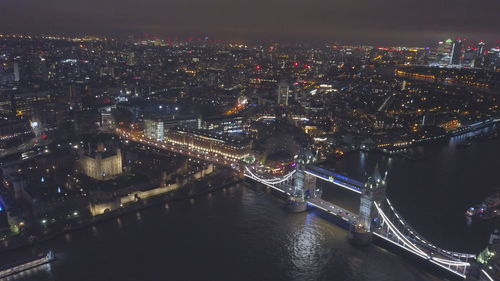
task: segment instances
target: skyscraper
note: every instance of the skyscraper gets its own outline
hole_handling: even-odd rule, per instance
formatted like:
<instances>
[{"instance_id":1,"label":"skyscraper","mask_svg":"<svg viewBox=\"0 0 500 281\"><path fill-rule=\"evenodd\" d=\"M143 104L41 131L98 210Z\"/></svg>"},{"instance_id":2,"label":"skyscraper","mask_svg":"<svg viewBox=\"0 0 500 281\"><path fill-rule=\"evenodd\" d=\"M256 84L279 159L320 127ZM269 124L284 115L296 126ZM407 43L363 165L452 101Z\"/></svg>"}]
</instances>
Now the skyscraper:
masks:
<instances>
[{"instance_id":1,"label":"skyscraper","mask_svg":"<svg viewBox=\"0 0 500 281\"><path fill-rule=\"evenodd\" d=\"M477 53L476 54L476 58L474 62L474 66L476 67L480 67L484 66L485 56L484 49L485 47L485 43L481 41L481 42L478 43Z\"/></svg>"},{"instance_id":2,"label":"skyscraper","mask_svg":"<svg viewBox=\"0 0 500 281\"><path fill-rule=\"evenodd\" d=\"M15 61L13 65L14 71L14 80L15 82L19 82L20 80L20 75L19 64L16 62Z\"/></svg>"},{"instance_id":3,"label":"skyscraper","mask_svg":"<svg viewBox=\"0 0 500 281\"><path fill-rule=\"evenodd\" d=\"M451 60L451 51L453 43L454 42L450 39L447 39L447 40L443 42L439 42L439 44L437 48L437 54L438 62L441 64L449 64Z\"/></svg>"},{"instance_id":4,"label":"skyscraper","mask_svg":"<svg viewBox=\"0 0 500 281\"><path fill-rule=\"evenodd\" d=\"M476 58L476 53L471 47L467 47L467 49L465 49L463 58L462 63L464 65L474 66L474 62Z\"/></svg>"},{"instance_id":5,"label":"skyscraper","mask_svg":"<svg viewBox=\"0 0 500 281\"><path fill-rule=\"evenodd\" d=\"M484 53L485 43L481 41L481 42L478 43L477 55L480 56L482 56Z\"/></svg>"},{"instance_id":6,"label":"skyscraper","mask_svg":"<svg viewBox=\"0 0 500 281\"><path fill-rule=\"evenodd\" d=\"M443 44L443 53L449 55L451 54L451 51L453 43L452 39L447 39Z\"/></svg>"},{"instance_id":7,"label":"skyscraper","mask_svg":"<svg viewBox=\"0 0 500 281\"><path fill-rule=\"evenodd\" d=\"M132 51L131 50L128 54L127 60L127 64L131 66L134 66L136 62L135 57L135 53Z\"/></svg>"},{"instance_id":8,"label":"skyscraper","mask_svg":"<svg viewBox=\"0 0 500 281\"><path fill-rule=\"evenodd\" d=\"M460 60L462 53L462 46L463 44L461 40L458 40L454 41L452 48L450 64L455 65L456 65L460 64Z\"/></svg>"},{"instance_id":9,"label":"skyscraper","mask_svg":"<svg viewBox=\"0 0 500 281\"><path fill-rule=\"evenodd\" d=\"M445 55L444 48L444 42L440 42L442 41L438 42L438 47L436 49L436 58L441 57L443 57Z\"/></svg>"},{"instance_id":10,"label":"skyscraper","mask_svg":"<svg viewBox=\"0 0 500 281\"><path fill-rule=\"evenodd\" d=\"M281 82L278 86L278 104L281 105L288 106L289 102L289 97L290 93L289 85L285 82Z\"/></svg>"}]
</instances>

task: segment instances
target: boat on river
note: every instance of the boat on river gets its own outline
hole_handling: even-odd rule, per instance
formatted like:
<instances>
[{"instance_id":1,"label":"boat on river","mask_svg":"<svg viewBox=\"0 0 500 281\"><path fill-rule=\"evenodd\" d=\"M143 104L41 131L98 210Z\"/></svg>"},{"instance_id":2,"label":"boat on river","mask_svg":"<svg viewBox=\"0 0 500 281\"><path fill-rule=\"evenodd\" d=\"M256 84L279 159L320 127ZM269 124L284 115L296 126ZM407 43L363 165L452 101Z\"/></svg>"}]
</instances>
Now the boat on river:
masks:
<instances>
[{"instance_id":1,"label":"boat on river","mask_svg":"<svg viewBox=\"0 0 500 281\"><path fill-rule=\"evenodd\" d=\"M34 256L18 261L12 264L7 265L0 267L0 278L4 278L13 275L35 268L42 265L47 264L55 260L55 254L51 251L47 252L47 253Z\"/></svg>"},{"instance_id":2,"label":"boat on river","mask_svg":"<svg viewBox=\"0 0 500 281\"><path fill-rule=\"evenodd\" d=\"M500 215L500 192L497 192L497 193L488 197L481 203L474 207L471 207L467 209L465 213L467 217L479 216L480 218L487 219L495 217Z\"/></svg>"}]
</instances>

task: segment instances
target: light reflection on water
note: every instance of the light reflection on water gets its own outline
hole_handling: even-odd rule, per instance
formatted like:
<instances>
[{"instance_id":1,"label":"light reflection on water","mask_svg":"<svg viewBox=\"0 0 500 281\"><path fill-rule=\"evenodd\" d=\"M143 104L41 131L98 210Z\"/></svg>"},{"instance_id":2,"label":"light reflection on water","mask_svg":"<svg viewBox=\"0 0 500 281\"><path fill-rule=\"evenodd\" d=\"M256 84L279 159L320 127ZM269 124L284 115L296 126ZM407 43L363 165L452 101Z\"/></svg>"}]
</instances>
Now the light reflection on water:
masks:
<instances>
[{"instance_id":1,"label":"light reflection on water","mask_svg":"<svg viewBox=\"0 0 500 281\"><path fill-rule=\"evenodd\" d=\"M346 240L347 231L336 226L317 211L295 214L287 213L284 208L285 202L275 197L270 189L239 185L199 198L194 202L187 201L171 203L128 215L59 237L38 246L0 255L0 264L48 250L54 250L58 256L56 262L12 277L7 280L103 281L116 280L163 280L167 276L172 280L207 280L278 281L282 280L399 281L411 281L444 280L412 260L373 245L363 248L352 247ZM472 237L466 241L476 241L476 248L482 245L482 239L490 229L480 229L480 224L476 222L466 231L463 225L463 207L478 200L489 193L488 186L500 182L492 169L500 164L497 156L500 149L495 143L473 144L472 149L455 150L455 139L448 144L439 145L423 152L437 155L430 160L412 162L370 153L353 154L333 163L336 168L354 178L362 180L364 172L379 163L383 171L387 167L389 171L389 194L397 209L421 232L440 245L446 243L452 248L462 245L463 237ZM471 179L464 176L468 170L474 171L481 183L482 194L470 194L467 188ZM436 227L428 221L436 217L442 224L444 215L448 218L446 227ZM442 199L449 196L451 190L458 194L454 204ZM340 205L349 199L338 194L331 195ZM487 163L473 162L478 157L489 159ZM435 196L425 195L432 191ZM329 193L326 186L323 194ZM442 214L432 210L441 210ZM452 217L458 212L458 218Z\"/></svg>"},{"instance_id":2,"label":"light reflection on water","mask_svg":"<svg viewBox=\"0 0 500 281\"><path fill-rule=\"evenodd\" d=\"M296 278L309 278L315 280L320 276L322 264L321 262L322 252L320 240L323 238L320 231L315 226L311 219L313 215L306 215L304 227L299 227L289 234L287 243L288 247L288 253L291 264L290 270L295 271Z\"/></svg>"},{"instance_id":3,"label":"light reflection on water","mask_svg":"<svg viewBox=\"0 0 500 281\"><path fill-rule=\"evenodd\" d=\"M172 203L167 213L163 206L123 216L115 221L99 224L91 228L72 233L70 247L62 237L46 243L37 250L53 249L59 258L52 265L51 274L35 272L16 280L62 280L82 281L135 280L156 280L167 275L173 280L269 280L278 281L282 280L403 281L441 280L430 275L412 262L377 247L357 248L350 245L346 239L347 232L321 217L316 211L297 214L287 213L284 208L285 202L261 189L242 185L232 188L232 197L224 196L222 192L213 195L211 199L200 199L192 206L189 201ZM124 229L115 227L123 222L128 226Z\"/></svg>"},{"instance_id":4,"label":"light reflection on water","mask_svg":"<svg viewBox=\"0 0 500 281\"><path fill-rule=\"evenodd\" d=\"M97 228L96 226L92 226L92 235L95 237L97 237L99 233Z\"/></svg>"},{"instance_id":5,"label":"light reflection on water","mask_svg":"<svg viewBox=\"0 0 500 281\"><path fill-rule=\"evenodd\" d=\"M36 281L37 280L50 280L51 266L50 262L49 264L44 264L37 267L32 268L10 276L2 278L0 278L0 280L5 281L13 281L30 280L34 280L30 278L37 277Z\"/></svg>"},{"instance_id":6,"label":"light reflection on water","mask_svg":"<svg viewBox=\"0 0 500 281\"><path fill-rule=\"evenodd\" d=\"M116 221L118 228L121 229L123 227L121 218L117 218Z\"/></svg>"},{"instance_id":7,"label":"light reflection on water","mask_svg":"<svg viewBox=\"0 0 500 281\"><path fill-rule=\"evenodd\" d=\"M70 243L71 241L71 234L70 233L66 233L65 235L64 233L64 238L67 243Z\"/></svg>"}]
</instances>

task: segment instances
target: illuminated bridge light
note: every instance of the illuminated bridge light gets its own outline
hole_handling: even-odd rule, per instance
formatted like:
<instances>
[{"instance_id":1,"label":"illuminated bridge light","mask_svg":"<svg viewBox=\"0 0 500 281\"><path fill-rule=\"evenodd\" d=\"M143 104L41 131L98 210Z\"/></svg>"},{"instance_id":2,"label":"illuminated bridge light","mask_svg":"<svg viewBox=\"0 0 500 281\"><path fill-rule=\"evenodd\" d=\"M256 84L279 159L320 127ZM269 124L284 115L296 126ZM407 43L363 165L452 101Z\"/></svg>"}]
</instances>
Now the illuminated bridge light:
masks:
<instances>
[{"instance_id":1,"label":"illuminated bridge light","mask_svg":"<svg viewBox=\"0 0 500 281\"><path fill-rule=\"evenodd\" d=\"M333 178L330 176L316 172L312 170L309 169L304 172L311 175L312 175L323 180L328 181L345 188L355 192L361 194L361 188Z\"/></svg>"},{"instance_id":2,"label":"illuminated bridge light","mask_svg":"<svg viewBox=\"0 0 500 281\"><path fill-rule=\"evenodd\" d=\"M417 255L427 259L432 263L453 273L463 278L465 278L466 269L470 266L470 263L461 260L457 260L457 257L463 257L470 258L475 257L475 255L458 253L440 249L429 243L418 236L410 229L406 226L408 231L421 241L422 247L430 247L434 249L435 253L443 255L443 258L434 256L430 256L421 250L417 245L413 243L400 232L389 219L379 206L379 204L374 204L377 210L382 219L382 224L387 226L389 231L396 236L397 241L392 240L381 233L374 232L374 234ZM393 213L397 214L389 200L387 200L388 205ZM397 216L401 222L403 220Z\"/></svg>"}]
</instances>

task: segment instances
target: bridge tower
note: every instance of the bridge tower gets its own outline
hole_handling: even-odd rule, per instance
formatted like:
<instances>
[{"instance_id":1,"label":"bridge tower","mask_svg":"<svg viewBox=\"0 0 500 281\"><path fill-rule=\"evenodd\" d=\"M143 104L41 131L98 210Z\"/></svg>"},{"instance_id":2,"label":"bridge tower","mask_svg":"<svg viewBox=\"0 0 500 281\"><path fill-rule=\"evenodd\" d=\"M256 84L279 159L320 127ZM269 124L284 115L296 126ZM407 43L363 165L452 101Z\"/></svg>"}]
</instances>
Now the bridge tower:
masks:
<instances>
[{"instance_id":1,"label":"bridge tower","mask_svg":"<svg viewBox=\"0 0 500 281\"><path fill-rule=\"evenodd\" d=\"M363 245L371 243L372 237L372 230L378 227L378 213L374 205L375 203L380 204L386 199L386 182L387 172L386 172L383 178L380 173L377 165L372 175L368 179L363 188L360 200L360 206L358 218L356 224L351 231L351 238L354 243Z\"/></svg>"},{"instance_id":2,"label":"bridge tower","mask_svg":"<svg viewBox=\"0 0 500 281\"><path fill-rule=\"evenodd\" d=\"M305 151L297 160L296 171L293 178L293 193L289 196L288 201L287 207L288 211L293 212L301 212L306 211L307 207L307 199L315 196L316 182L316 177L309 174L305 173L306 165L312 163L316 160L314 156L310 151Z\"/></svg>"}]
</instances>

